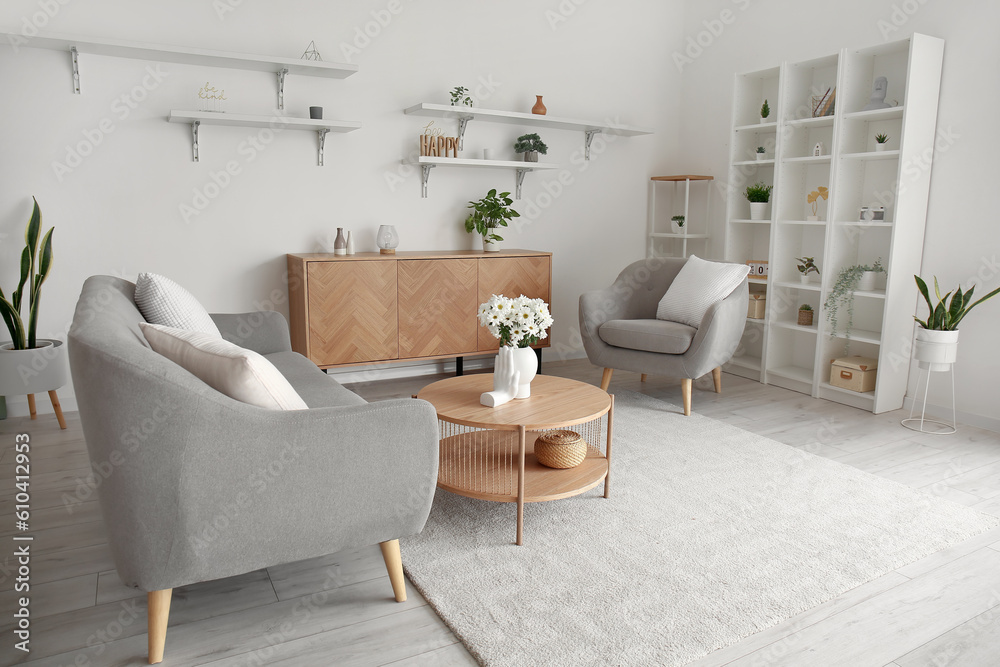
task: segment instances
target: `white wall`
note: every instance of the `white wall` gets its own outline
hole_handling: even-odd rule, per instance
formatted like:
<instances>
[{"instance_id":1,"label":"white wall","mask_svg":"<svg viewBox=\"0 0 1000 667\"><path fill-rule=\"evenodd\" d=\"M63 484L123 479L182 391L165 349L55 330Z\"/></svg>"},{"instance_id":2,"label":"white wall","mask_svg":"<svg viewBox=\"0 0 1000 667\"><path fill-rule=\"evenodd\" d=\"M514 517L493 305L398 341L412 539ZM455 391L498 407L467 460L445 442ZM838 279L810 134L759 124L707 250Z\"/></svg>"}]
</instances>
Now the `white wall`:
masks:
<instances>
[{"instance_id":1,"label":"white wall","mask_svg":"<svg viewBox=\"0 0 1000 667\"><path fill-rule=\"evenodd\" d=\"M83 95L72 95L68 54L35 48L0 48L2 143L0 177L0 284L11 290L32 194L39 198L46 226L54 225L55 267L45 289L39 336L64 337L83 279L104 272L134 278L141 270L165 274L184 284L213 312L240 312L264 305L285 312L285 252L321 251L340 225L356 232L358 250L372 250L378 224L395 223L405 250L472 248L477 241L462 230L466 203L494 187L513 190L512 171L435 169L428 199L420 199L418 174L390 189L387 176L399 173L400 160L416 148L416 136L428 119L402 115L402 108L422 101L447 103L447 90L460 84L480 90L482 107L528 111L541 93L551 114L620 121L655 128L655 136L594 142L594 159L583 168L570 160L583 144L582 132L541 131L550 148L548 160L565 164L574 182L556 197L547 197L559 173L528 175L519 207L527 224L507 235L507 246L554 251L554 342L572 346L580 292L609 284L622 266L643 256L647 177L680 164L676 155L680 76L668 56L681 37L682 1L637 0L626 2L508 0L503 3L401 0L399 14L389 14L390 0L257 2L188 0L154 3L113 0L5 0L0 29L20 33L28 20L50 32L295 57L314 39L325 60L345 61L341 44L351 44L366 26L378 34L351 57L361 71L343 82L290 76L286 88L286 112L306 118L308 105L324 105L326 117L362 120L362 131L327 137L327 167L315 167L316 135L302 131L280 134L252 159L239 146L257 133L246 128L203 127L200 164L191 162L190 127L164 121L169 109L195 109L195 92L206 80L226 90L230 112L274 113L276 84L272 75L81 55ZM523 128L476 123L466 134L467 155L489 146L503 154ZM194 204L195 191L214 193L212 177L233 160L241 171L199 214L186 221L179 207ZM53 166L103 123L114 128L72 172L56 174ZM124 118L123 103L114 101L140 87L150 65L165 75ZM9 400L11 414L26 413L25 399ZM63 402L71 410L75 403L66 387ZM436 124L453 131L456 123L440 120ZM50 19L42 13L45 7L59 9Z\"/></svg>"},{"instance_id":2,"label":"white wall","mask_svg":"<svg viewBox=\"0 0 1000 667\"><path fill-rule=\"evenodd\" d=\"M940 141L933 165L927 228L921 273L926 279L935 274L947 289L975 282L982 294L1000 286L1000 236L996 215L996 153L1000 131L996 120L1000 91L990 82L1000 59L995 27L1000 21L1000 3L930 0L840 0L836 3L794 0L767 3L753 0L688 0L685 5L684 48L701 34L702 53L683 65L680 149L687 170L726 179L733 74L831 54L845 47L866 47L918 32L943 38L946 43L938 121L939 135L951 138ZM995 336L1000 324L1000 297L977 308L962 325L959 361L955 366L960 421L1000 430L995 387L1000 368ZM951 405L947 375L936 375L929 400L936 405ZM724 205L714 206L716 239L722 240ZM733 13L728 25L718 19L724 10ZM911 394L917 374L913 371L910 381Z\"/></svg>"}]
</instances>

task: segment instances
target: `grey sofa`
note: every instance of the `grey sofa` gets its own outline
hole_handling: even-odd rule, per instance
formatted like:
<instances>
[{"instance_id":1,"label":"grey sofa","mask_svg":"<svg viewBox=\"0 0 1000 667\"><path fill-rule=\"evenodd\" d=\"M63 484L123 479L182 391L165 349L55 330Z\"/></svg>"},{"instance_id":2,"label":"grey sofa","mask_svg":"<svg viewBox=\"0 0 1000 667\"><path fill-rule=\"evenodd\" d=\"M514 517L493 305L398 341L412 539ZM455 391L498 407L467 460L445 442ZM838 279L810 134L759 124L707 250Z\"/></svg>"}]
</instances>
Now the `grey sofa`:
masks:
<instances>
[{"instance_id":1,"label":"grey sofa","mask_svg":"<svg viewBox=\"0 0 1000 667\"><path fill-rule=\"evenodd\" d=\"M625 268L608 289L583 293L580 298L579 313L582 340L590 362L604 368L601 389L608 390L614 368L641 373L644 382L648 373L681 377L685 416L691 413L692 380L712 371L716 392L721 392L721 366L732 357L740 342L745 325L749 296L746 280L726 298L710 307L699 328L656 319L657 306L685 262L684 258L650 258L633 263Z\"/></svg>"},{"instance_id":2,"label":"grey sofa","mask_svg":"<svg viewBox=\"0 0 1000 667\"><path fill-rule=\"evenodd\" d=\"M287 325L280 313L268 312L212 316L226 339L266 356L293 385L310 409L298 411L272 411L241 403L218 392L148 347L138 325L143 319L134 302L134 283L107 276L93 276L85 282L68 338L71 367L82 425L92 463L111 472L99 484L99 499L117 571L124 583L149 593L150 664L162 659L171 588L332 553L348 547L380 543L396 599L403 602L406 596L397 538L421 532L433 500L438 466L438 428L435 410L428 402L411 399L366 403L291 349Z\"/></svg>"}]
</instances>

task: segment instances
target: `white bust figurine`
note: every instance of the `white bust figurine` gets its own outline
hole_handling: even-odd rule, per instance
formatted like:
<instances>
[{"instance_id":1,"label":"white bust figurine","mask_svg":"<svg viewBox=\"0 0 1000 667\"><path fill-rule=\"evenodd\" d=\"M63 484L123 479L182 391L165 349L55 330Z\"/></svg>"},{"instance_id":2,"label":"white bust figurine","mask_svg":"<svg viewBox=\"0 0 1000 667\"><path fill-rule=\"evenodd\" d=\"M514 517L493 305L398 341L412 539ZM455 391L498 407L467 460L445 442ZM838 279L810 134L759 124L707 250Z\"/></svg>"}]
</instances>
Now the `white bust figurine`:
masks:
<instances>
[{"instance_id":1,"label":"white bust figurine","mask_svg":"<svg viewBox=\"0 0 1000 667\"><path fill-rule=\"evenodd\" d=\"M887 93L887 78L883 76L879 76L874 81L872 93L869 103L861 110L870 110L877 109L888 108L892 105L886 103L885 100Z\"/></svg>"},{"instance_id":2,"label":"white bust figurine","mask_svg":"<svg viewBox=\"0 0 1000 667\"><path fill-rule=\"evenodd\" d=\"M520 371L516 370L513 359L514 348L505 346L500 348L493 374L494 384L494 391L482 393L480 401L483 406L490 407L497 407L514 399L518 393L520 376Z\"/></svg>"}]
</instances>

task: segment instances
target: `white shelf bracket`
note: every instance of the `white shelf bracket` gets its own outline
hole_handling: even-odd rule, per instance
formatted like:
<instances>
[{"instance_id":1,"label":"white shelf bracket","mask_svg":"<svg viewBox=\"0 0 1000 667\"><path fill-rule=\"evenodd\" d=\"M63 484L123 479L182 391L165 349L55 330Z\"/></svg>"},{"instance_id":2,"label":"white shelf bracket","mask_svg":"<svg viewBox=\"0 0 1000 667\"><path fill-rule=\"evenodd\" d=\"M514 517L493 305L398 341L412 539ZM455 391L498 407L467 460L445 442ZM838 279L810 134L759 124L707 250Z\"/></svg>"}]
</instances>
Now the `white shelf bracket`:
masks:
<instances>
[{"instance_id":1,"label":"white shelf bracket","mask_svg":"<svg viewBox=\"0 0 1000 667\"><path fill-rule=\"evenodd\" d=\"M515 192L515 199L521 200L522 186L524 180L525 174L533 170L524 168L523 168L519 168L515 170L516 181Z\"/></svg>"},{"instance_id":2,"label":"white shelf bracket","mask_svg":"<svg viewBox=\"0 0 1000 667\"><path fill-rule=\"evenodd\" d=\"M468 122L474 117L471 116L461 116L458 118L459 128L458 126L459 139L458 150L463 150L464 139L464 135L467 127Z\"/></svg>"},{"instance_id":3,"label":"white shelf bracket","mask_svg":"<svg viewBox=\"0 0 1000 667\"><path fill-rule=\"evenodd\" d=\"M192 131L192 152L194 162L199 162L199 130L201 122L197 120L191 123Z\"/></svg>"},{"instance_id":4,"label":"white shelf bracket","mask_svg":"<svg viewBox=\"0 0 1000 667\"><path fill-rule=\"evenodd\" d=\"M278 110L284 110L284 89L286 74L287 76L289 70L287 68L283 68L277 73L278 81Z\"/></svg>"},{"instance_id":5,"label":"white shelf bracket","mask_svg":"<svg viewBox=\"0 0 1000 667\"><path fill-rule=\"evenodd\" d=\"M318 166L324 166L325 144L326 135L329 133L329 129L317 130L318 138Z\"/></svg>"},{"instance_id":6,"label":"white shelf bracket","mask_svg":"<svg viewBox=\"0 0 1000 667\"><path fill-rule=\"evenodd\" d=\"M421 165L421 193L422 198L428 198L428 183L430 170L437 165Z\"/></svg>"},{"instance_id":7,"label":"white shelf bracket","mask_svg":"<svg viewBox=\"0 0 1000 667\"><path fill-rule=\"evenodd\" d=\"M585 160L590 160L590 156L591 146L594 136L602 132L602 130L598 129L594 129L590 130L585 130Z\"/></svg>"},{"instance_id":8,"label":"white shelf bracket","mask_svg":"<svg viewBox=\"0 0 1000 667\"><path fill-rule=\"evenodd\" d=\"M81 94L80 75L79 70L78 49L74 46L70 49L73 74L74 94Z\"/></svg>"}]
</instances>

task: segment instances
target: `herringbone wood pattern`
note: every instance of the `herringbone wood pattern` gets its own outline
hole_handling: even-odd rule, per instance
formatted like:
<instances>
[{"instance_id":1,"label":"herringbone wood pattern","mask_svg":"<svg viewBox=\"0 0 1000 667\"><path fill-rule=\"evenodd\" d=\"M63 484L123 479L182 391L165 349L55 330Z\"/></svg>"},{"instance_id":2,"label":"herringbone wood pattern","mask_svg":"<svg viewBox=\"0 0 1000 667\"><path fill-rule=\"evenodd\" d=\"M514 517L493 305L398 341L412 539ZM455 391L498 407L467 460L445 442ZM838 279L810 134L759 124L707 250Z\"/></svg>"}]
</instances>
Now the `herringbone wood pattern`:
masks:
<instances>
[{"instance_id":1,"label":"herringbone wood pattern","mask_svg":"<svg viewBox=\"0 0 1000 667\"><path fill-rule=\"evenodd\" d=\"M309 290L310 358L318 365L323 366L398 358L396 262L385 261L311 262L308 269Z\"/></svg>"},{"instance_id":2,"label":"herringbone wood pattern","mask_svg":"<svg viewBox=\"0 0 1000 667\"><path fill-rule=\"evenodd\" d=\"M551 305L550 292L550 256L537 256L535 257L508 257L484 258L479 260L479 303L487 301L492 294L501 294L508 297L516 297L522 294L530 298L540 298ZM479 327L478 347L479 351L499 349L499 341L484 327ZM545 339L543 344L547 344L549 339Z\"/></svg>"},{"instance_id":3,"label":"herringbone wood pattern","mask_svg":"<svg viewBox=\"0 0 1000 667\"><path fill-rule=\"evenodd\" d=\"M477 348L477 271L478 259L411 260L398 261L399 358L404 358L475 352Z\"/></svg>"}]
</instances>

